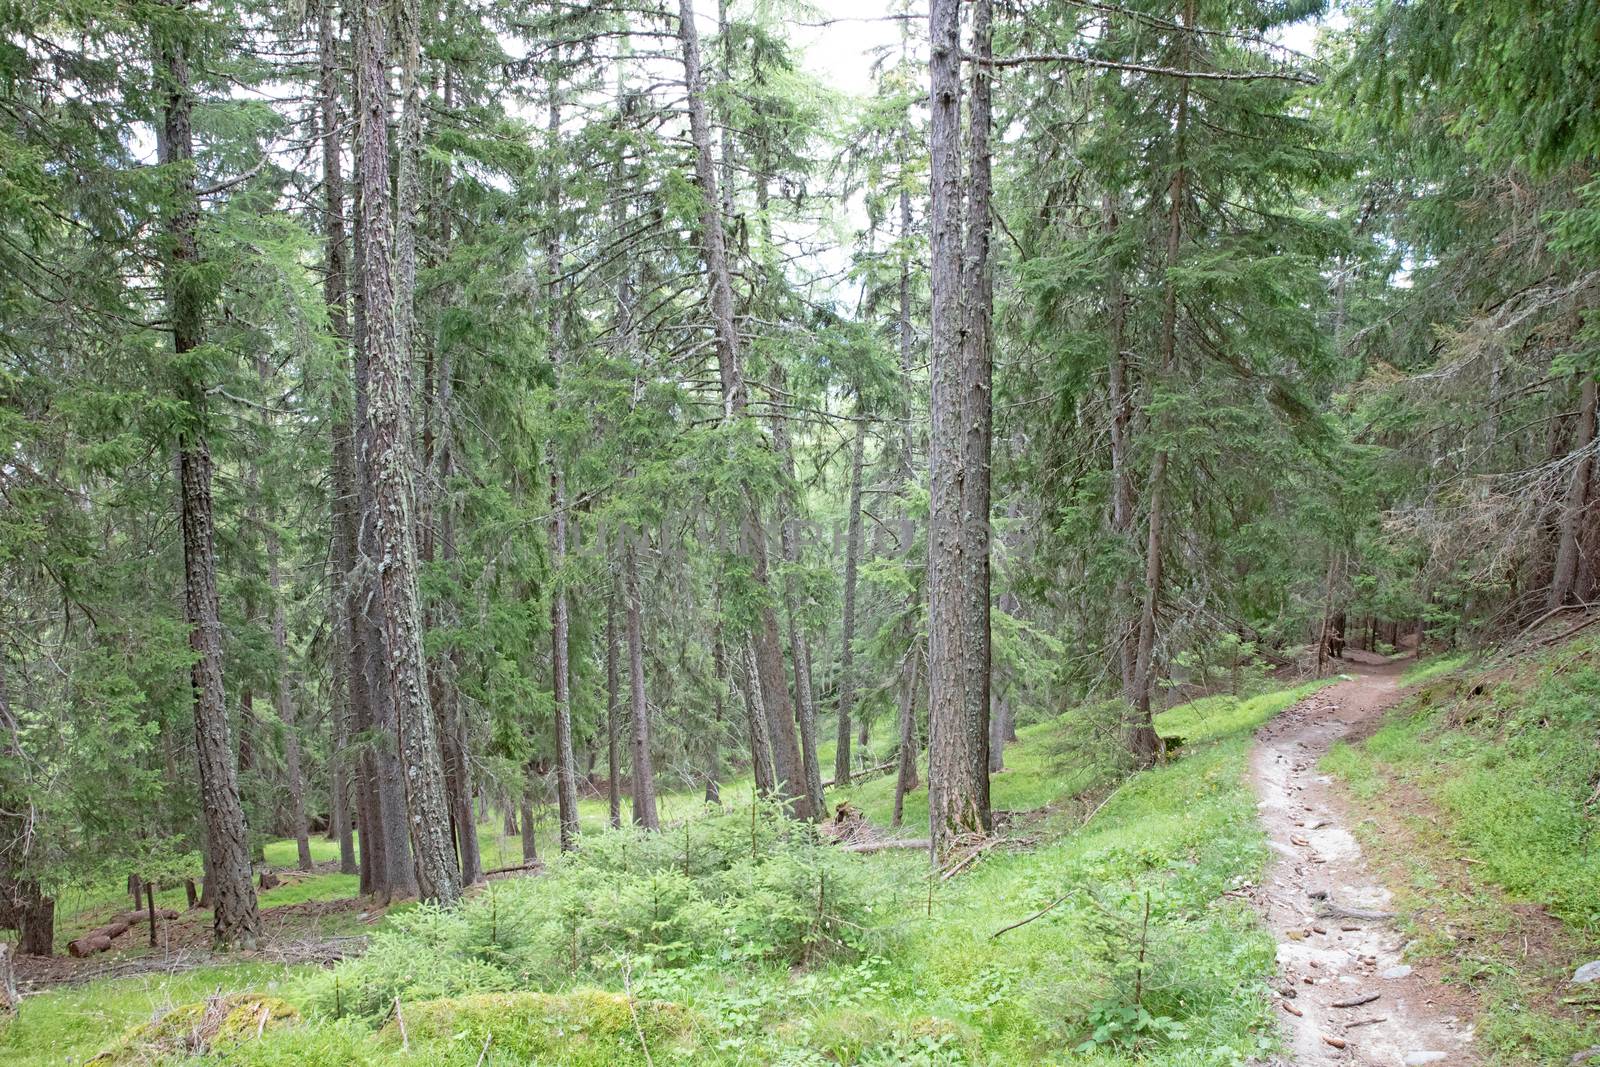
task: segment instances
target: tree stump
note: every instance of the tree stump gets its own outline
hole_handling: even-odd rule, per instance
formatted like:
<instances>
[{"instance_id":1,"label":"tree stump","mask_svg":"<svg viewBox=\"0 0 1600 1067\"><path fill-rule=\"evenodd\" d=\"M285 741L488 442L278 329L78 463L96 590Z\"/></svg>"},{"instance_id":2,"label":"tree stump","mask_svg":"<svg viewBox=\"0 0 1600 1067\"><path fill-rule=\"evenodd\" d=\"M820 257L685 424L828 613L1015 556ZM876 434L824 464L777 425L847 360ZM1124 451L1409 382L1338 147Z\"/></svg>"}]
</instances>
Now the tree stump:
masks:
<instances>
[{"instance_id":1,"label":"tree stump","mask_svg":"<svg viewBox=\"0 0 1600 1067\"><path fill-rule=\"evenodd\" d=\"M15 1015L19 1002L19 996L15 968L15 956L10 943L0 942L0 1015Z\"/></svg>"}]
</instances>

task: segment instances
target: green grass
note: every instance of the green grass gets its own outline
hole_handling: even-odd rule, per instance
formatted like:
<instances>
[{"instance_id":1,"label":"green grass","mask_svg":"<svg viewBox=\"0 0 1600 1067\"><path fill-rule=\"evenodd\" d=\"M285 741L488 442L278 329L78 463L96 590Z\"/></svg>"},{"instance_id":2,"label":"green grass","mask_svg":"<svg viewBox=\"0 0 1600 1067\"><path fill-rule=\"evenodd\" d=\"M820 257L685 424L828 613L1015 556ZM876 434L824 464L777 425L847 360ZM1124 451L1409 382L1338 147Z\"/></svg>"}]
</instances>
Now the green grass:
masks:
<instances>
[{"instance_id":1,"label":"green grass","mask_svg":"<svg viewBox=\"0 0 1600 1067\"><path fill-rule=\"evenodd\" d=\"M1411 667L1402 675L1401 684L1407 686L1415 685L1431 681L1457 671L1469 662L1470 657L1465 654L1443 654L1431 656Z\"/></svg>"},{"instance_id":2,"label":"green grass","mask_svg":"<svg viewBox=\"0 0 1600 1067\"><path fill-rule=\"evenodd\" d=\"M1593 810L1593 795L1600 778L1600 670L1584 660L1599 650L1588 644L1580 650L1551 655L1527 678L1516 683L1490 683L1482 694L1455 697L1464 684L1450 680L1426 690L1404 705L1361 747L1340 746L1329 756L1327 766L1351 781L1354 788L1370 797L1392 779L1419 787L1447 817L1450 836L1480 866L1484 877L1521 899L1544 906L1573 927L1591 934L1600 932L1600 833Z\"/></svg>"},{"instance_id":3,"label":"green grass","mask_svg":"<svg viewBox=\"0 0 1600 1067\"><path fill-rule=\"evenodd\" d=\"M1265 984L1273 969L1274 944L1247 906L1225 894L1260 875L1268 856L1245 773L1253 729L1297 699L1305 690L1241 700L1210 698L1162 715L1160 730L1187 738L1178 759L1125 781L1083 827L1084 804L1063 803L1085 788L1103 796L1112 771L1055 766L1056 739L1066 720L1029 726L1006 752L1007 771L994 779L994 806L1025 814L1010 824L1016 847L993 849L951 882L929 879L925 855L903 852L841 857L872 890L857 953L799 968L740 959L675 967L640 959L631 974L589 969L537 992L626 991L670 1006L622 1021L612 1001L466 999L405 1007L419 1024L403 1054L394 1029L325 1015L330 981L356 982L360 967L320 974L248 967L55 991L27 999L21 1016L0 1039L0 1061L25 1067L83 1059L162 1006L200 999L219 986L269 991L302 1009L307 1018L212 1055L210 1062L236 1064L476 1064L489 1032L508 1063L643 1064L642 1031L656 1064L1154 1064L1180 1067L1245 1063L1272 1051L1276 1039ZM875 822L887 825L893 778L882 776L829 795L861 806ZM354 889L344 876L321 875L269 892L264 901L286 903ZM437 969L429 943L396 930L398 949L423 974ZM925 833L926 793L922 789L907 800L907 835ZM603 834L604 801L584 801L586 827ZM667 817L699 810L698 798L679 793ZM267 849L273 862L293 861L292 842ZM729 807L739 807L742 783L723 791ZM520 842L508 839L508 862L520 858ZM1036 914L1036 918L998 937L995 931ZM345 986L337 995L344 1004L360 992Z\"/></svg>"},{"instance_id":4,"label":"green grass","mask_svg":"<svg viewBox=\"0 0 1600 1067\"><path fill-rule=\"evenodd\" d=\"M1374 735L1360 744L1336 746L1322 764L1397 831L1380 837L1368 832L1368 845L1403 873L1403 908L1433 918L1412 920L1412 955L1438 963L1448 978L1474 990L1481 1005L1480 1040L1499 1064L1565 1064L1574 1051L1600 1043L1599 997L1568 999L1554 995L1577 964L1593 958L1595 937L1600 933L1600 829L1595 800L1600 784L1600 697L1599 642L1582 640L1492 673L1474 671L1463 657L1430 661L1412 674L1432 681L1394 711ZM1536 920L1543 952L1528 956L1524 913L1513 911L1513 902L1537 905L1564 925L1565 932L1551 933Z\"/></svg>"},{"instance_id":5,"label":"green grass","mask_svg":"<svg viewBox=\"0 0 1600 1067\"><path fill-rule=\"evenodd\" d=\"M237 963L193 970L175 975L149 975L101 981L26 997L14 1021L0 1023L0 1062L10 1067L46 1067L50 1065L82 1064L128 1030L176 1006L201 1000L215 993L242 990L275 991L298 980L305 969L268 965Z\"/></svg>"}]
</instances>

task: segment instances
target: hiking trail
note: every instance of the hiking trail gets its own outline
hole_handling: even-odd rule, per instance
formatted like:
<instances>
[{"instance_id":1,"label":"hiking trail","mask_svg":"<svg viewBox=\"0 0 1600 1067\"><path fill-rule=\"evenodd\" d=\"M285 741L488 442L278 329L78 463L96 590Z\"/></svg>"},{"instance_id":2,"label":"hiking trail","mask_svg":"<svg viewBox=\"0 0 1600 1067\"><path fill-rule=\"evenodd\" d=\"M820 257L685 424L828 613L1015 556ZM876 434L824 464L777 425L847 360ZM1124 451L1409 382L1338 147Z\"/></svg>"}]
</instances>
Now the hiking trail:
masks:
<instances>
[{"instance_id":1,"label":"hiking trail","mask_svg":"<svg viewBox=\"0 0 1600 1067\"><path fill-rule=\"evenodd\" d=\"M1259 809L1274 854L1263 885L1254 891L1254 900L1277 941L1278 975L1272 987L1288 1050L1282 1063L1296 1065L1352 1064L1397 1067L1474 1065L1479 1062L1472 1049L1473 1029L1454 994L1430 975L1402 961L1406 938L1394 926L1390 890L1368 864L1351 830L1362 820L1317 766L1336 741L1368 732L1401 695L1399 676L1410 663L1351 663L1352 678L1319 691L1276 717L1259 732L1250 767Z\"/></svg>"}]
</instances>

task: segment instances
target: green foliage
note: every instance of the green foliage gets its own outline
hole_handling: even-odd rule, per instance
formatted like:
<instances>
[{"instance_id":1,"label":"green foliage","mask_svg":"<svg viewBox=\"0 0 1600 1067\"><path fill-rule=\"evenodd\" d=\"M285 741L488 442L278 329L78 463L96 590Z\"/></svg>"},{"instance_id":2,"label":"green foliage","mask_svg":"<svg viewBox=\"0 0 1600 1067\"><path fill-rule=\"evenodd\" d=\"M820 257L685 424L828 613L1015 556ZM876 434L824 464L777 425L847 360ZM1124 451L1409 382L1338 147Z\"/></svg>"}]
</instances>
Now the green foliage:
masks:
<instances>
[{"instance_id":1,"label":"green foliage","mask_svg":"<svg viewBox=\"0 0 1600 1067\"><path fill-rule=\"evenodd\" d=\"M575 982L615 977L625 968L637 973L714 963L722 967L812 964L836 956L853 956L878 940L865 934L873 884L859 862L773 812L761 808L750 813L702 817L657 835L630 828L588 835L582 851L565 857L541 878L492 883L454 912L422 908L392 918L362 957L330 973L313 998L323 1014L381 1018L397 995L412 1000L527 988L561 989Z\"/></svg>"}]
</instances>

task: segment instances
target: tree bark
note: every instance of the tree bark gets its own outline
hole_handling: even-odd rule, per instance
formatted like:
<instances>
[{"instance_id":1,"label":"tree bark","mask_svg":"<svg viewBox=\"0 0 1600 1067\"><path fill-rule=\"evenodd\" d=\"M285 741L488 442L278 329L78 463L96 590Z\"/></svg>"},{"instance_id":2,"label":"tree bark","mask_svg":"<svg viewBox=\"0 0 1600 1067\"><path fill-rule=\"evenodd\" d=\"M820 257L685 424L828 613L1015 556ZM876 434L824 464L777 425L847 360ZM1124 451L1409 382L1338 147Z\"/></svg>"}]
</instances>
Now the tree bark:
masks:
<instances>
[{"instance_id":1,"label":"tree bark","mask_svg":"<svg viewBox=\"0 0 1600 1067\"><path fill-rule=\"evenodd\" d=\"M766 721L767 714L763 704L759 673L755 663L755 654L752 642L747 641L742 654L738 657L743 676L740 685L744 695L752 760L752 772L755 792L758 797L769 799L776 795L776 782L772 762L769 738L770 734Z\"/></svg>"},{"instance_id":2,"label":"tree bark","mask_svg":"<svg viewBox=\"0 0 1600 1067\"><path fill-rule=\"evenodd\" d=\"M347 415L335 420L331 431L330 524L333 528L333 573L330 584L330 615L335 627L333 670L340 699L334 703L334 742L330 760L333 813L330 829L339 840L339 873L355 873L355 839L350 799L349 734L357 700L357 683L354 676L355 653L349 614L350 569L355 567L355 465L354 432ZM328 310L328 329L339 348L339 366L343 367L349 353L344 216L344 152L339 136L339 69L341 62L331 3L324 3L317 15L318 101L322 139L322 230L326 248L323 264L323 302Z\"/></svg>"},{"instance_id":3,"label":"tree bark","mask_svg":"<svg viewBox=\"0 0 1600 1067\"><path fill-rule=\"evenodd\" d=\"M857 588L862 539L862 514L861 509L862 481L867 423L859 404L852 455L844 569L843 610L841 633L839 689L835 763L835 784L849 785L851 773L851 735L855 693L854 645ZM903 301L909 295L902 293Z\"/></svg>"},{"instance_id":4,"label":"tree bark","mask_svg":"<svg viewBox=\"0 0 1600 1067\"><path fill-rule=\"evenodd\" d=\"M809 641L799 614L793 571L801 562L797 521L798 503L793 492L795 473L792 449L784 416L776 413L771 420L774 447L778 455L785 483L784 512L780 528L780 543L784 561L789 569L784 575L783 596L790 651L794 665L794 688L803 779L810 810L814 818L820 818L826 811L817 754L817 713Z\"/></svg>"},{"instance_id":5,"label":"tree bark","mask_svg":"<svg viewBox=\"0 0 1600 1067\"><path fill-rule=\"evenodd\" d=\"M225 703L213 519L211 452L207 441L206 389L184 368L181 395L187 410L179 438L178 467L185 580L185 620L190 630L195 733L208 866L207 889L213 908L213 942L218 947L253 948L261 932L245 818L239 791L232 736ZM162 123L158 133L158 161L172 173L174 200L166 225L169 247L164 274L176 359L181 367L204 340L206 292L197 240L199 209L193 158L192 99L185 43L170 33L158 31L159 72L164 93Z\"/></svg>"},{"instance_id":6,"label":"tree bark","mask_svg":"<svg viewBox=\"0 0 1600 1067\"><path fill-rule=\"evenodd\" d=\"M275 683L275 706L285 731L284 743L285 771L289 791L291 827L296 838L298 867L303 871L311 871L314 865L311 853L305 807L305 784L302 766L302 755L294 705L289 689L290 670L287 660L287 638L285 614L282 601L280 564L281 546L275 526L269 520L266 533L270 592L273 600L271 625L277 668Z\"/></svg>"},{"instance_id":7,"label":"tree bark","mask_svg":"<svg viewBox=\"0 0 1600 1067\"><path fill-rule=\"evenodd\" d=\"M571 724L568 603L563 572L567 551L567 519L564 475L555 439L547 441L551 505L550 533L551 563L554 578L551 607L552 641L552 665L558 806L561 851L571 851L577 844L579 825ZM557 221L559 210L558 176L553 166L548 177L548 227L546 241L547 292L551 365L558 396L563 358L563 338L560 302L561 248ZM552 72L547 127L548 149L553 153L559 143L561 114L557 80Z\"/></svg>"},{"instance_id":8,"label":"tree bark","mask_svg":"<svg viewBox=\"0 0 1600 1067\"><path fill-rule=\"evenodd\" d=\"M962 835L987 833L990 826L988 761L989 673L989 498L990 374L988 344L989 106L990 2L978 0L974 6L973 87L970 115L971 176L966 212L969 223L963 248L960 124L961 101L959 0L930 0L930 130L932 199L930 269L932 299L929 593L929 789L930 833L936 858L949 850Z\"/></svg>"},{"instance_id":9,"label":"tree bark","mask_svg":"<svg viewBox=\"0 0 1600 1067\"><path fill-rule=\"evenodd\" d=\"M1133 409L1127 378L1125 347L1126 299L1121 264L1116 257L1116 240L1120 223L1116 200L1109 192L1102 199L1106 243L1112 258L1107 272L1108 378L1109 421L1112 475L1111 530L1119 546L1133 541L1135 510L1130 437ZM1117 632L1118 668L1123 698L1131 704L1136 700L1136 671L1138 651L1138 617L1134 608L1133 576L1126 567L1120 567L1116 585L1117 616L1113 618Z\"/></svg>"},{"instance_id":10,"label":"tree bark","mask_svg":"<svg viewBox=\"0 0 1600 1067\"><path fill-rule=\"evenodd\" d=\"M700 233L709 286L709 303L714 324L723 406L723 421L730 424L747 416L747 391L740 360L739 339L734 320L732 287L712 149L698 36L692 0L679 0L679 32L684 64L691 137L695 150L695 174L701 197ZM808 821L813 815L804 780L804 771L783 662L776 611L770 596L764 596L752 637L779 793L794 817ZM760 593L767 594L770 584L766 539L753 490L745 485L746 507L740 522L740 552L751 561L751 582Z\"/></svg>"},{"instance_id":11,"label":"tree bark","mask_svg":"<svg viewBox=\"0 0 1600 1067\"><path fill-rule=\"evenodd\" d=\"M530 763L523 767L523 787L520 798L521 850L524 863L531 863L538 860L536 829L536 822L534 810L534 792L536 777L534 766Z\"/></svg>"},{"instance_id":12,"label":"tree bark","mask_svg":"<svg viewBox=\"0 0 1600 1067\"><path fill-rule=\"evenodd\" d=\"M416 883L421 898L450 906L459 899L460 887L452 845L443 769L422 650L422 618L417 580L418 558L413 517L416 504L415 468L409 423L409 294L406 252L415 215L402 220L391 276L391 248L397 237L391 216L387 135L387 31L384 6L377 0L362 0L357 69L362 206L358 220L366 256L360 272L367 320L366 339L370 354L370 404L368 419L379 564L378 575L387 676L391 692ZM407 98L417 92L413 35L405 25L416 13L402 12L402 87ZM406 187L408 142L415 132L402 124L400 203L415 203ZM396 297L396 278L404 291Z\"/></svg>"},{"instance_id":13,"label":"tree bark","mask_svg":"<svg viewBox=\"0 0 1600 1067\"><path fill-rule=\"evenodd\" d=\"M624 574L624 594L628 647L631 717L632 721L631 742L633 822L649 830L659 830L659 824L651 747L651 724L645 684L641 601L635 533L630 532L623 544Z\"/></svg>"},{"instance_id":14,"label":"tree bark","mask_svg":"<svg viewBox=\"0 0 1600 1067\"><path fill-rule=\"evenodd\" d=\"M606 715L609 825L615 829L621 825L621 769L620 752L622 727L619 694L618 641L616 622L615 585L607 596L606 637L606 692L607 696Z\"/></svg>"},{"instance_id":15,"label":"tree bark","mask_svg":"<svg viewBox=\"0 0 1600 1067\"><path fill-rule=\"evenodd\" d=\"M703 800L708 804L720 804L720 778L721 772L720 739L725 720L727 697L726 653L720 626L713 634L713 677L715 685L713 708L715 724L712 730L707 731L705 778Z\"/></svg>"},{"instance_id":16,"label":"tree bark","mask_svg":"<svg viewBox=\"0 0 1600 1067\"><path fill-rule=\"evenodd\" d=\"M900 685L898 716L898 743L897 768L892 825L898 827L902 822L904 797L919 787L918 762L920 753L916 725L915 704L918 676L916 651L914 647L908 654L908 663Z\"/></svg>"},{"instance_id":17,"label":"tree bark","mask_svg":"<svg viewBox=\"0 0 1600 1067\"><path fill-rule=\"evenodd\" d=\"M16 905L16 926L18 933L17 951L23 955L49 957L53 955L55 900L43 894L37 881L26 879L15 883Z\"/></svg>"},{"instance_id":18,"label":"tree bark","mask_svg":"<svg viewBox=\"0 0 1600 1067\"><path fill-rule=\"evenodd\" d=\"M1558 608L1574 598L1580 567L1580 542L1591 475L1595 467L1594 452L1597 418L1597 383L1593 373L1585 373L1582 383L1574 452L1580 456L1570 477L1564 503L1554 570L1547 605L1551 609Z\"/></svg>"}]
</instances>

